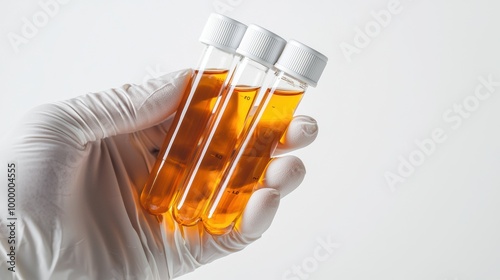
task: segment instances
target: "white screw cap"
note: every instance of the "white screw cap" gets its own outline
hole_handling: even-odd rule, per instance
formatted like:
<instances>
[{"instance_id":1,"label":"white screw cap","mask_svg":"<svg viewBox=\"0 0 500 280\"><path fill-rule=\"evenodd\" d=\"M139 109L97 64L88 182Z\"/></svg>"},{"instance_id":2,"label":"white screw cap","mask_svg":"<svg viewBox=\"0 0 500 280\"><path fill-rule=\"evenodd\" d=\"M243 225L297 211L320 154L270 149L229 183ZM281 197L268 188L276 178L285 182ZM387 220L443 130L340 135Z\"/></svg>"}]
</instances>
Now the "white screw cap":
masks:
<instances>
[{"instance_id":1,"label":"white screw cap","mask_svg":"<svg viewBox=\"0 0 500 280\"><path fill-rule=\"evenodd\" d=\"M295 40L290 40L285 47L278 61L275 65L276 68L286 73L295 78L307 83L313 87L315 87L325 67L328 60L326 56L311 48Z\"/></svg>"},{"instance_id":2,"label":"white screw cap","mask_svg":"<svg viewBox=\"0 0 500 280\"><path fill-rule=\"evenodd\" d=\"M224 16L220 14L212 13L209 17L205 26L203 30L199 40L203 43L216 47L222 50L233 54L240 43L247 26L231 18Z\"/></svg>"},{"instance_id":3,"label":"white screw cap","mask_svg":"<svg viewBox=\"0 0 500 280\"><path fill-rule=\"evenodd\" d=\"M249 25L236 52L260 63L271 69L278 59L286 44L286 40L272 32L259 26L251 24L253 25Z\"/></svg>"}]
</instances>

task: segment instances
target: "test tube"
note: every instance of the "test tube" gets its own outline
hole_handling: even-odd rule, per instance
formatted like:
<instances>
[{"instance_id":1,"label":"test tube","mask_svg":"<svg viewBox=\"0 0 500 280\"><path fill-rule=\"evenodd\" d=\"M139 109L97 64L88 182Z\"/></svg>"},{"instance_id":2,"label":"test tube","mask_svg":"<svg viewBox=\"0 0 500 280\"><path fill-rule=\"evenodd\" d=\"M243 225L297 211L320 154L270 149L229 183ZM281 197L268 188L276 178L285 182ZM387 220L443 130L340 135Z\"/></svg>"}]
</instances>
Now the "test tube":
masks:
<instances>
[{"instance_id":1,"label":"test tube","mask_svg":"<svg viewBox=\"0 0 500 280\"><path fill-rule=\"evenodd\" d=\"M266 91L258 107L241 144L237 149L230 164L220 180L220 184L213 199L202 216L203 223L208 232L212 234L223 234L230 231L239 215L241 214L267 166L277 145L281 140L308 85L315 87L327 63L327 57L313 49L297 41L290 40L287 44L275 66L277 69L274 80Z\"/></svg>"},{"instance_id":2,"label":"test tube","mask_svg":"<svg viewBox=\"0 0 500 280\"><path fill-rule=\"evenodd\" d=\"M175 219L179 224L190 226L197 223L208 204L218 183L216 179L221 177L221 173L228 162L244 128L251 110L269 69L274 69L274 65L286 44L286 40L271 32L256 25L249 25L237 51L242 57L236 68L229 85L223 95L222 104L215 113L215 120L212 124L203 143L200 148L193 165L186 174L179 192L172 206L172 211Z\"/></svg>"},{"instance_id":3,"label":"test tube","mask_svg":"<svg viewBox=\"0 0 500 280\"><path fill-rule=\"evenodd\" d=\"M247 26L235 20L219 14L211 14L201 34L200 41L206 45L197 67L181 100L181 101L149 177L141 194L140 200L143 207L151 214L158 215L168 211L178 188L179 181L182 177L188 163L192 160L194 153L202 139L205 131L213 119L213 113L225 86L229 80L240 57L235 51L245 32Z\"/></svg>"}]
</instances>

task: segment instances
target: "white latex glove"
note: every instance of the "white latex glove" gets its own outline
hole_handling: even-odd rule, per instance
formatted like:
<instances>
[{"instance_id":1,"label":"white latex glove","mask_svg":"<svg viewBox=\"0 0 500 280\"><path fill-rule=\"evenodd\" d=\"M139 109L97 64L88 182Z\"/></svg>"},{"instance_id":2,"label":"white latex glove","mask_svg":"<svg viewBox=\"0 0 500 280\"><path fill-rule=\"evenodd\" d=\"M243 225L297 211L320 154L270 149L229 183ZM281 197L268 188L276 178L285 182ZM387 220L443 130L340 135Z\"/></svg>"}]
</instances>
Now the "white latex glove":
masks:
<instances>
[{"instance_id":1,"label":"white latex glove","mask_svg":"<svg viewBox=\"0 0 500 280\"><path fill-rule=\"evenodd\" d=\"M299 185L305 174L305 169L299 158L290 156L274 159L267 170L262 188L253 194L243 214L232 232L222 236L210 236L202 226L181 227L172 220L170 213L164 214L162 223L139 207L139 196L167 130L192 70L184 70L153 79L142 85L129 85L52 104L43 105L30 111L15 131L7 137L11 142L3 145L1 176L6 176L8 163L15 162L16 168L15 274L7 270L10 266L5 260L11 245L6 243L9 237L6 177L0 189L0 279L171 279L191 271L202 265L241 249L260 237L270 225L276 212L280 198ZM305 146L313 141L317 132L316 122L308 117L296 117L292 123L280 151L289 151Z\"/></svg>"}]
</instances>

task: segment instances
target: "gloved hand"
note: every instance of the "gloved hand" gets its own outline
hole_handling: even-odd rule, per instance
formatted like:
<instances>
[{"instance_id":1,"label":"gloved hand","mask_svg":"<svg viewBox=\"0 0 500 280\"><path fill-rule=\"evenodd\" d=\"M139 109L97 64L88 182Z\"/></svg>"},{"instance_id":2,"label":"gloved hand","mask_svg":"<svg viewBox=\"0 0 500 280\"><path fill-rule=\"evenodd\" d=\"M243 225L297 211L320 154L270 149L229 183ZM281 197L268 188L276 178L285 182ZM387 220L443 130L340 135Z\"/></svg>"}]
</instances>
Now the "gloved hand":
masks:
<instances>
[{"instance_id":1,"label":"gloved hand","mask_svg":"<svg viewBox=\"0 0 500 280\"><path fill-rule=\"evenodd\" d=\"M266 172L263 187L253 194L243 214L234 229L228 235L214 236L207 233L202 226L182 227L174 222L169 212L164 215L161 223L140 207L139 196L151 168L192 71L184 70L150 80L142 85L126 85L120 88L86 95L58 103L43 105L30 111L17 128L7 138L10 142L3 145L2 165L6 174L6 164L12 162L16 165L15 198L15 237L15 273L8 271L9 266L4 260L12 245L6 243L9 234L7 208L7 187L0 187L0 231L2 235L0 242L0 279L171 279L193 270L202 265L241 249L260 237L270 225L277 210L279 199L299 185L306 173L300 158L289 156L273 159ZM286 152L308 145L315 139L317 131L316 121L308 117L301 116L294 119L289 127L285 140L277 151Z\"/></svg>"}]
</instances>

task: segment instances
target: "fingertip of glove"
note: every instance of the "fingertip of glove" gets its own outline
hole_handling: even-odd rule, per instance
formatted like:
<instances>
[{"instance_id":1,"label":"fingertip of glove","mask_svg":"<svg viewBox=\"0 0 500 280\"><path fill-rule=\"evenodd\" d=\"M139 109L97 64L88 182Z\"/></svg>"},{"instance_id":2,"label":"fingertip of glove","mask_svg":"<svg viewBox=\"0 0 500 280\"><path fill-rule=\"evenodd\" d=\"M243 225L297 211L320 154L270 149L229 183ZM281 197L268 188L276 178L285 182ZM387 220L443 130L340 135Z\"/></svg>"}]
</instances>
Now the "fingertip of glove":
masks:
<instances>
[{"instance_id":1,"label":"fingertip of glove","mask_svg":"<svg viewBox=\"0 0 500 280\"><path fill-rule=\"evenodd\" d=\"M252 197L255 197L250 203L254 204L252 205L263 209L267 208L269 209L274 208L272 209L277 209L279 205L280 199L280 193L278 190L270 188L262 188L262 189L255 191Z\"/></svg>"},{"instance_id":2,"label":"fingertip of glove","mask_svg":"<svg viewBox=\"0 0 500 280\"><path fill-rule=\"evenodd\" d=\"M280 200L280 196L279 191L269 188L264 188L258 190L253 193L237 226L241 234L248 239L257 239L269 228L273 220L279 206Z\"/></svg>"},{"instance_id":3,"label":"fingertip of glove","mask_svg":"<svg viewBox=\"0 0 500 280\"><path fill-rule=\"evenodd\" d=\"M295 117L290 123L285 134L283 141L278 148L281 152L285 152L291 150L298 149L307 146L313 142L316 138L319 130L318 125L315 119L311 117L307 116L300 115Z\"/></svg>"},{"instance_id":4,"label":"fingertip of glove","mask_svg":"<svg viewBox=\"0 0 500 280\"><path fill-rule=\"evenodd\" d=\"M185 69L183 69L160 76L156 79L167 81L174 81L179 80L181 81L190 77L191 77L192 73L193 73L193 69L187 68Z\"/></svg>"},{"instance_id":5,"label":"fingertip of glove","mask_svg":"<svg viewBox=\"0 0 500 280\"><path fill-rule=\"evenodd\" d=\"M296 125L302 129L303 134L308 136L311 137L316 137L318 132L318 126L317 121L313 118L309 116L301 115L295 117L295 121Z\"/></svg>"},{"instance_id":6,"label":"fingertip of glove","mask_svg":"<svg viewBox=\"0 0 500 280\"><path fill-rule=\"evenodd\" d=\"M142 86L145 90L151 94L156 93L160 90L165 88L165 86L176 88L183 88L187 83L192 75L193 70L189 68L168 73L160 76L149 79L142 84Z\"/></svg>"},{"instance_id":7,"label":"fingertip of glove","mask_svg":"<svg viewBox=\"0 0 500 280\"><path fill-rule=\"evenodd\" d=\"M153 85L153 88L157 88L153 92L157 92L157 89L165 87L165 85L168 85L175 89L184 89L193 73L193 70L189 68L172 72L149 80L145 83L148 84Z\"/></svg>"},{"instance_id":8,"label":"fingertip of glove","mask_svg":"<svg viewBox=\"0 0 500 280\"><path fill-rule=\"evenodd\" d=\"M136 96L140 96L140 104L137 108L137 114L142 117L143 122L145 122L148 127L159 123L175 112L179 104L181 97L185 90L192 74L192 69L185 69L163 75L149 80L137 88L136 92L142 93Z\"/></svg>"},{"instance_id":9,"label":"fingertip of glove","mask_svg":"<svg viewBox=\"0 0 500 280\"><path fill-rule=\"evenodd\" d=\"M282 157L276 158L271 161L267 167L263 181L265 187L274 189L278 190L282 197L286 196L300 185L304 178L306 173L306 169L304 164L301 159L295 156L291 155L287 155Z\"/></svg>"}]
</instances>

